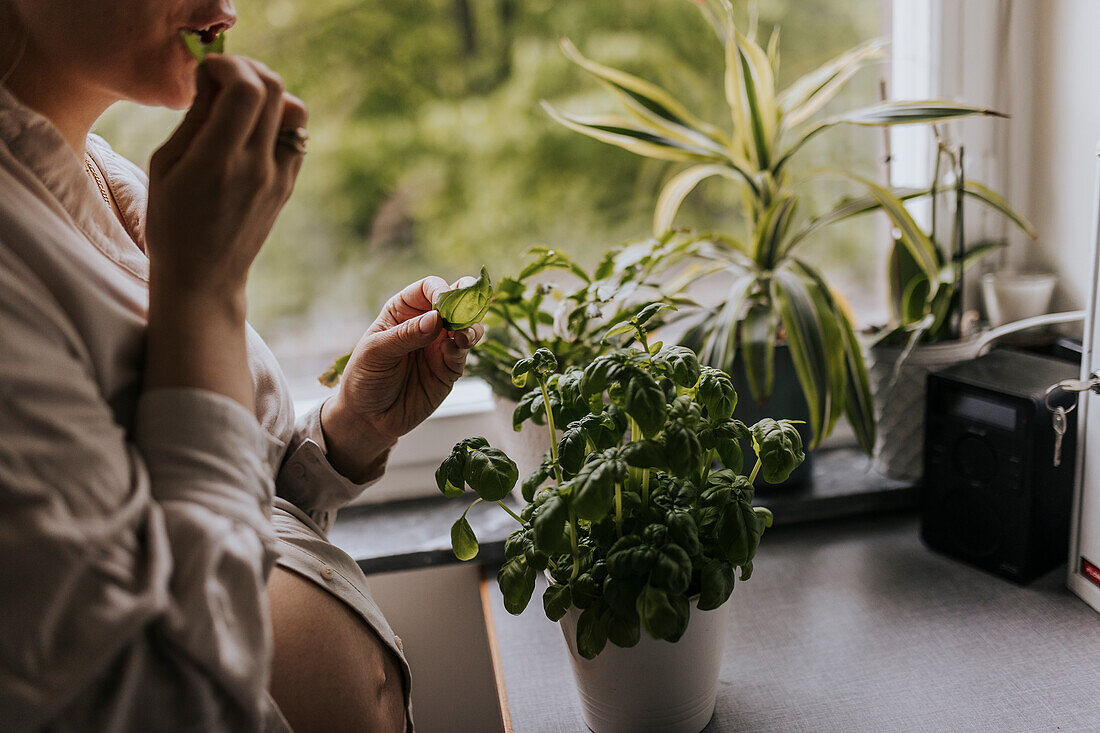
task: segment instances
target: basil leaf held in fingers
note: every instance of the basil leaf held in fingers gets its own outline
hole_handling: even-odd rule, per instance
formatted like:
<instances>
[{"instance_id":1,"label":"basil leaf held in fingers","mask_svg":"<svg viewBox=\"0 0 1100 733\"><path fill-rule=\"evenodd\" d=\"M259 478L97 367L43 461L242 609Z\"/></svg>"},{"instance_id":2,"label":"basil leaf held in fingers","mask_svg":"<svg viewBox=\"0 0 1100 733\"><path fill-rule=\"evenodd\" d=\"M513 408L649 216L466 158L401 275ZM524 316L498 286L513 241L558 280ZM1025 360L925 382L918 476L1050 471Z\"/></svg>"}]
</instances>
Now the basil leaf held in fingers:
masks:
<instances>
[{"instance_id":1,"label":"basil leaf held in fingers","mask_svg":"<svg viewBox=\"0 0 1100 733\"><path fill-rule=\"evenodd\" d=\"M483 267L478 279L468 287L445 291L439 295L434 304L434 309L439 312L445 329L449 331L458 331L469 327L481 321L489 310L494 292L487 270Z\"/></svg>"},{"instance_id":2,"label":"basil leaf held in fingers","mask_svg":"<svg viewBox=\"0 0 1100 733\"><path fill-rule=\"evenodd\" d=\"M318 381L324 386L331 388L335 387L338 383L351 357L351 352L350 352L338 358L328 370L318 377Z\"/></svg>"}]
</instances>

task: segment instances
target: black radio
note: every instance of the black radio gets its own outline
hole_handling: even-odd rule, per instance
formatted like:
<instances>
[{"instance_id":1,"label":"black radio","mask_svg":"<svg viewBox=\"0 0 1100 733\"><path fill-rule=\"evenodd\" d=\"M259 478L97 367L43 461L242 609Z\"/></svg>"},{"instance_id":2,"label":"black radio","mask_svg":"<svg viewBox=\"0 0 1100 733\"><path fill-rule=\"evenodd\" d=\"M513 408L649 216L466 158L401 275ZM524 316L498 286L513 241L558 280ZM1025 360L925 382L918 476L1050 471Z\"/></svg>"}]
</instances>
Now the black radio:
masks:
<instances>
[{"instance_id":1,"label":"black radio","mask_svg":"<svg viewBox=\"0 0 1100 733\"><path fill-rule=\"evenodd\" d=\"M1055 434L1051 412L1044 400L1048 388L1059 381L1078 377L1078 367L1067 361L1000 349L985 356L932 374L928 378L924 479L921 490L922 538L929 547L1020 583L1027 582L1065 561L1068 550L1069 518L1075 466L1076 414L1070 414L1060 449L1059 465L1055 466ZM1070 409L1074 397L1059 390L1050 395L1050 406Z\"/></svg>"}]
</instances>

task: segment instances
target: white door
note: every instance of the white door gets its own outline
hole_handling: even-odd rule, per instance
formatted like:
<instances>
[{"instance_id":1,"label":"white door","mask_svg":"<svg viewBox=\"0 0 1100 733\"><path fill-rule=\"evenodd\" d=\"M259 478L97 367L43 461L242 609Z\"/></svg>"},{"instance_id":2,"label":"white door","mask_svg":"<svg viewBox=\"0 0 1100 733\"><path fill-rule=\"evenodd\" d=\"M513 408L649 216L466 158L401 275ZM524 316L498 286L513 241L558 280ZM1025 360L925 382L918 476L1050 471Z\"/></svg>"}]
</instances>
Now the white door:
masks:
<instances>
[{"instance_id":1,"label":"white door","mask_svg":"<svg viewBox=\"0 0 1100 733\"><path fill-rule=\"evenodd\" d=\"M1076 489L1071 529L1068 581L1069 588L1100 612L1100 396L1092 392L1082 392L1078 402L1078 437L1079 445ZM1098 158L1097 191L1097 208L1094 214L1094 256L1092 285L1089 309L1087 313L1081 379L1089 379L1095 374L1100 374L1100 319L1098 291L1100 287L1100 158Z\"/></svg>"}]
</instances>

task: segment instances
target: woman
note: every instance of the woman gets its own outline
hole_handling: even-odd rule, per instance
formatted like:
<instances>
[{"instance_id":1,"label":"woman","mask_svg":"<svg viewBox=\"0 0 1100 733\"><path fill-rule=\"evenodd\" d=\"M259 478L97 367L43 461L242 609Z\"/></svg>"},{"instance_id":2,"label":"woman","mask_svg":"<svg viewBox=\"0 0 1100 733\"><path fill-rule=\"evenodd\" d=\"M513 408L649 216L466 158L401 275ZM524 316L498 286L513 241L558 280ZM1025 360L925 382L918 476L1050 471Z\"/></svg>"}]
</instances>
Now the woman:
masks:
<instances>
[{"instance_id":1,"label":"woman","mask_svg":"<svg viewBox=\"0 0 1100 733\"><path fill-rule=\"evenodd\" d=\"M381 474L391 445L436 409L462 371L467 351L484 333L479 325L460 333L446 333L430 303L448 285L437 277L419 281L394 297L358 344L338 394L295 423L284 379L270 352L246 323L244 289L248 271L300 170L306 110L263 64L238 56L212 55L197 69L180 33L225 31L236 21L228 0L0 0L0 558L0 728L7 730L284 730L409 730L407 663L354 562L324 539L336 510ZM122 99L189 110L181 125L151 160L149 179L88 131L105 108Z\"/></svg>"}]
</instances>

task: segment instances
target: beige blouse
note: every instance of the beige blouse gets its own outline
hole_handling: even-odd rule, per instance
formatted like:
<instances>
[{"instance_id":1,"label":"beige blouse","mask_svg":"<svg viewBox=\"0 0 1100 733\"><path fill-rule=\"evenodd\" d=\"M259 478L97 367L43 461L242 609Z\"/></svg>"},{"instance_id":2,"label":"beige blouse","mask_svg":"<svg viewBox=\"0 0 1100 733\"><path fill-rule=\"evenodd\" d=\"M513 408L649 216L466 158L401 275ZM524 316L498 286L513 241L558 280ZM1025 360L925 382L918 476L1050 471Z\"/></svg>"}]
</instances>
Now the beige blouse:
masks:
<instances>
[{"instance_id":1,"label":"beige blouse","mask_svg":"<svg viewBox=\"0 0 1100 733\"><path fill-rule=\"evenodd\" d=\"M276 561L346 601L401 659L409 689L408 670L398 641L379 610L356 563L324 537L337 509L364 490L333 471L326 458L317 409L295 421L285 379L267 345L249 328L248 347L256 394L255 415L228 398L201 389L140 390L149 269L143 243L148 179L95 135L88 138L88 151L103 172L126 223L120 223L55 127L0 86L0 730L13 731L285 730L287 726L267 692L272 649L265 580Z\"/></svg>"}]
</instances>

